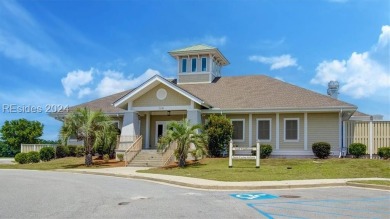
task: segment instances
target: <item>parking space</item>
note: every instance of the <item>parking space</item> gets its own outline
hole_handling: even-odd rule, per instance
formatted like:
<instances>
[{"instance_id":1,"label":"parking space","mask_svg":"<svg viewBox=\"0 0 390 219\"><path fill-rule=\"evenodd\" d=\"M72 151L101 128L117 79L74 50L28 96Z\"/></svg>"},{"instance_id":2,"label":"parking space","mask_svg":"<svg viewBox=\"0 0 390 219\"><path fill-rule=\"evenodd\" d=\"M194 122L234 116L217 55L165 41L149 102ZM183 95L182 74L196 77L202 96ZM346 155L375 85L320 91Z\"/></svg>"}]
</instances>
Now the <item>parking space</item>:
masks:
<instances>
[{"instance_id":1,"label":"parking space","mask_svg":"<svg viewBox=\"0 0 390 219\"><path fill-rule=\"evenodd\" d=\"M390 192L370 189L365 189L350 187L335 187L333 188L302 189L286 190L277 190L253 193L236 193L230 194L231 197L236 198L242 201L246 202L247 207L257 211L262 218L390 218Z\"/></svg>"}]
</instances>

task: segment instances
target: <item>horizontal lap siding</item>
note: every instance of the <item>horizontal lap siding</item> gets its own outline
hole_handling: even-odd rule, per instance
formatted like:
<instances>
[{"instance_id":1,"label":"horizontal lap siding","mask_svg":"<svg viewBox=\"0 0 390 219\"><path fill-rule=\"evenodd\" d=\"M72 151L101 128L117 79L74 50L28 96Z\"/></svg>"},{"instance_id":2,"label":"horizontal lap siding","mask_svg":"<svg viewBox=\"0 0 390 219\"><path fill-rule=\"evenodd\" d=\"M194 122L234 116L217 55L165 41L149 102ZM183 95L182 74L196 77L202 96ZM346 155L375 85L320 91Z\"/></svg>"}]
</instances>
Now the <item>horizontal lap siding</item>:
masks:
<instances>
[{"instance_id":1,"label":"horizontal lap siding","mask_svg":"<svg viewBox=\"0 0 390 219\"><path fill-rule=\"evenodd\" d=\"M210 81L210 74L208 73L204 73L192 74L184 75L187 73L183 73L177 77L179 77L179 82L181 83L185 83L208 82Z\"/></svg>"},{"instance_id":2,"label":"horizontal lap siding","mask_svg":"<svg viewBox=\"0 0 390 219\"><path fill-rule=\"evenodd\" d=\"M160 84L140 97L133 101L132 106L135 107L146 107L165 106L189 105L191 104L189 99L168 87L164 85ZM162 88L167 91L167 95L166 99L162 100L159 100L156 95L157 91Z\"/></svg>"},{"instance_id":3,"label":"horizontal lap siding","mask_svg":"<svg viewBox=\"0 0 390 219\"><path fill-rule=\"evenodd\" d=\"M338 113L313 113L308 115L308 150L311 150L312 143L319 142L328 142L331 146L331 151L335 151L339 150L339 117Z\"/></svg>"},{"instance_id":4,"label":"horizontal lap siding","mask_svg":"<svg viewBox=\"0 0 390 219\"><path fill-rule=\"evenodd\" d=\"M234 141L234 145L238 145L240 147L248 147L249 145L249 115L247 114L229 114L225 116L230 119L243 119L245 120L244 129L244 141L242 142L238 142Z\"/></svg>"},{"instance_id":5,"label":"horizontal lap siding","mask_svg":"<svg viewBox=\"0 0 390 219\"><path fill-rule=\"evenodd\" d=\"M273 150L276 150L276 140L275 142L276 134L276 115L274 114L253 114L252 117L252 144L255 145L257 141L257 119L271 119L271 141L266 141L260 143L262 144L269 144L272 146Z\"/></svg>"},{"instance_id":6,"label":"horizontal lap siding","mask_svg":"<svg viewBox=\"0 0 390 219\"><path fill-rule=\"evenodd\" d=\"M304 150L304 115L303 113L299 114L280 114L279 119L279 130L280 150L292 151L295 150ZM284 140L285 131L284 119L287 118L285 119L294 118L298 118L299 120L299 141L297 142L288 142Z\"/></svg>"}]
</instances>

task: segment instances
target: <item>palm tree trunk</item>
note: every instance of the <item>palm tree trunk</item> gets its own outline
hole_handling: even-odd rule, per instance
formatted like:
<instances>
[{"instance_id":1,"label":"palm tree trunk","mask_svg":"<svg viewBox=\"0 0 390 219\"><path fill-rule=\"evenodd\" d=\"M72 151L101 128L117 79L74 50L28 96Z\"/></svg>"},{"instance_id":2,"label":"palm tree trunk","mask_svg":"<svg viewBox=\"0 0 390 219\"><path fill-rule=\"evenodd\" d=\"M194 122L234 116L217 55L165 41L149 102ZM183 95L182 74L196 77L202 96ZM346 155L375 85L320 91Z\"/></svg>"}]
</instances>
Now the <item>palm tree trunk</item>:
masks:
<instances>
[{"instance_id":1,"label":"palm tree trunk","mask_svg":"<svg viewBox=\"0 0 390 219\"><path fill-rule=\"evenodd\" d=\"M87 155L86 153L85 160L85 165L87 166L91 166L92 164L92 155L89 151Z\"/></svg>"},{"instance_id":2,"label":"palm tree trunk","mask_svg":"<svg viewBox=\"0 0 390 219\"><path fill-rule=\"evenodd\" d=\"M184 155L180 155L179 163L179 167L184 167L186 164L185 156Z\"/></svg>"}]
</instances>

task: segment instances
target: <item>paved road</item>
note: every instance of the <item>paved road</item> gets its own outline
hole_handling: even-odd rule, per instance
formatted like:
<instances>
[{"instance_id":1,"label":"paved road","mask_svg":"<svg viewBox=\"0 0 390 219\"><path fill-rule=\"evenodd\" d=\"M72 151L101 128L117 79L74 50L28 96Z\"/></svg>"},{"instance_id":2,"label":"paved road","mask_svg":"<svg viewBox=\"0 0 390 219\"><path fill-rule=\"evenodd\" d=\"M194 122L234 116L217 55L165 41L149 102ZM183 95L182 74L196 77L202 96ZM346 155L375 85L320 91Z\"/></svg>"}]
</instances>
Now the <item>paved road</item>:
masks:
<instances>
[{"instance_id":1,"label":"paved road","mask_svg":"<svg viewBox=\"0 0 390 219\"><path fill-rule=\"evenodd\" d=\"M171 218L276 218L280 217L327 218L368 218L388 218L390 211L389 207L390 199L390 192L347 187L286 190L242 191L212 191L188 189L146 181L112 177L69 173L19 170L0 170L0 218Z\"/></svg>"}]
</instances>

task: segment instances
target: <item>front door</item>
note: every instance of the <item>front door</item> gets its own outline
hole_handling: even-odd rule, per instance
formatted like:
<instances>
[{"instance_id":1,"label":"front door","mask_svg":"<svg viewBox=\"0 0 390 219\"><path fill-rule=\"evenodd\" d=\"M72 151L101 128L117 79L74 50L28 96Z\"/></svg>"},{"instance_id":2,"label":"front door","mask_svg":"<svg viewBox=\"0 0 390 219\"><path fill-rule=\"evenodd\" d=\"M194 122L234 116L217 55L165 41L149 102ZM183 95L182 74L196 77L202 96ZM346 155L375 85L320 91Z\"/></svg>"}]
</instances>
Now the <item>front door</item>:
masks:
<instances>
[{"instance_id":1,"label":"front door","mask_svg":"<svg viewBox=\"0 0 390 219\"><path fill-rule=\"evenodd\" d=\"M165 121L157 121L156 124L156 136L155 134L156 138L155 140L156 144L156 148L157 147L158 141L159 138L163 136L166 132L167 126L167 122Z\"/></svg>"}]
</instances>

